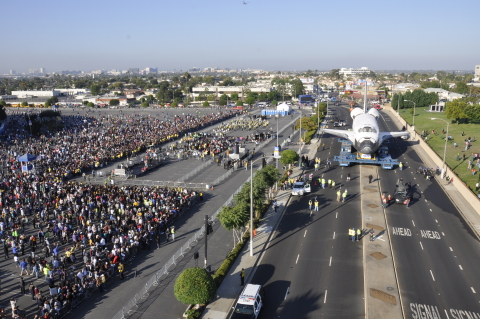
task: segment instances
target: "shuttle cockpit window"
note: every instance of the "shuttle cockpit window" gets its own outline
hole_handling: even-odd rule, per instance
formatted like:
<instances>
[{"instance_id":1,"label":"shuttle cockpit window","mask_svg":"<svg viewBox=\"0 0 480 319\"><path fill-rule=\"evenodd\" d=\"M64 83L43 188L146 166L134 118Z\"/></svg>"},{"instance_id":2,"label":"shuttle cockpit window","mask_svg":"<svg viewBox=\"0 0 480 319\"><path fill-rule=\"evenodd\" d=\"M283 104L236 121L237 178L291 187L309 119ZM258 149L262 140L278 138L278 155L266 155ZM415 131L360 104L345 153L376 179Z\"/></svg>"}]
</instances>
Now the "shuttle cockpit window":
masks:
<instances>
[{"instance_id":1,"label":"shuttle cockpit window","mask_svg":"<svg viewBox=\"0 0 480 319\"><path fill-rule=\"evenodd\" d=\"M358 130L359 133L367 132L376 133L376 130L374 128L366 126L367 127L363 127Z\"/></svg>"}]
</instances>

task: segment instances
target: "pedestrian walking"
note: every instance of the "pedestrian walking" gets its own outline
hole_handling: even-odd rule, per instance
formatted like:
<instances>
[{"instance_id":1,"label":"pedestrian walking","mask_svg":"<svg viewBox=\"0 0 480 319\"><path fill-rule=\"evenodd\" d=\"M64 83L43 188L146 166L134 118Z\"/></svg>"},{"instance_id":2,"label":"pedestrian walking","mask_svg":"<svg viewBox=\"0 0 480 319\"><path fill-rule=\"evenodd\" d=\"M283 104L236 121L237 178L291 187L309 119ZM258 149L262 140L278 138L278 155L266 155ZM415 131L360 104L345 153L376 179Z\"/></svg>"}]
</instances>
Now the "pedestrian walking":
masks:
<instances>
[{"instance_id":1,"label":"pedestrian walking","mask_svg":"<svg viewBox=\"0 0 480 319\"><path fill-rule=\"evenodd\" d=\"M176 240L175 239L175 228L172 224L171 229L171 233L172 241Z\"/></svg>"},{"instance_id":2,"label":"pedestrian walking","mask_svg":"<svg viewBox=\"0 0 480 319\"><path fill-rule=\"evenodd\" d=\"M336 184L334 180L332 180L331 187L333 189L335 189L335 184Z\"/></svg>"},{"instance_id":3,"label":"pedestrian walking","mask_svg":"<svg viewBox=\"0 0 480 319\"><path fill-rule=\"evenodd\" d=\"M158 234L156 235L157 249L159 249L161 245L161 239L160 234Z\"/></svg>"},{"instance_id":4,"label":"pedestrian walking","mask_svg":"<svg viewBox=\"0 0 480 319\"><path fill-rule=\"evenodd\" d=\"M314 209L315 211L319 211L319 201L316 199L315 198L314 205Z\"/></svg>"},{"instance_id":5,"label":"pedestrian walking","mask_svg":"<svg viewBox=\"0 0 480 319\"><path fill-rule=\"evenodd\" d=\"M363 231L361 229L357 229L356 238L356 239L358 242L361 238Z\"/></svg>"},{"instance_id":6,"label":"pedestrian walking","mask_svg":"<svg viewBox=\"0 0 480 319\"><path fill-rule=\"evenodd\" d=\"M239 285L244 286L245 271L243 267L240 273L241 284Z\"/></svg>"},{"instance_id":7,"label":"pedestrian walking","mask_svg":"<svg viewBox=\"0 0 480 319\"><path fill-rule=\"evenodd\" d=\"M341 196L342 194L340 189L339 189L336 194L337 194L337 202L340 202L341 200Z\"/></svg>"},{"instance_id":8,"label":"pedestrian walking","mask_svg":"<svg viewBox=\"0 0 480 319\"><path fill-rule=\"evenodd\" d=\"M22 295L26 295L25 283L23 278L22 275L19 279L20 283L20 287L21 293Z\"/></svg>"},{"instance_id":9,"label":"pedestrian walking","mask_svg":"<svg viewBox=\"0 0 480 319\"><path fill-rule=\"evenodd\" d=\"M170 234L170 229L168 226L165 231L166 239L167 244L169 242Z\"/></svg>"},{"instance_id":10,"label":"pedestrian walking","mask_svg":"<svg viewBox=\"0 0 480 319\"><path fill-rule=\"evenodd\" d=\"M384 209L385 208L387 207L387 199L385 195L386 194L382 194L382 199L381 197L382 201L382 205Z\"/></svg>"},{"instance_id":11,"label":"pedestrian walking","mask_svg":"<svg viewBox=\"0 0 480 319\"><path fill-rule=\"evenodd\" d=\"M400 171L404 170L403 169L403 164L401 161L399 164Z\"/></svg>"},{"instance_id":12,"label":"pedestrian walking","mask_svg":"<svg viewBox=\"0 0 480 319\"><path fill-rule=\"evenodd\" d=\"M370 240L371 242L374 241L374 230L372 229L371 228L369 232L370 234Z\"/></svg>"},{"instance_id":13,"label":"pedestrian walking","mask_svg":"<svg viewBox=\"0 0 480 319\"><path fill-rule=\"evenodd\" d=\"M347 182L351 180L351 174L349 173L347 173L346 180Z\"/></svg>"},{"instance_id":14,"label":"pedestrian walking","mask_svg":"<svg viewBox=\"0 0 480 319\"><path fill-rule=\"evenodd\" d=\"M309 210L312 210L312 205L313 203L311 199L310 199L308 203L309 205Z\"/></svg>"},{"instance_id":15,"label":"pedestrian walking","mask_svg":"<svg viewBox=\"0 0 480 319\"><path fill-rule=\"evenodd\" d=\"M372 182L373 176L370 174L368 177L369 183L371 183Z\"/></svg>"},{"instance_id":16,"label":"pedestrian walking","mask_svg":"<svg viewBox=\"0 0 480 319\"><path fill-rule=\"evenodd\" d=\"M352 228L351 234L352 240L353 241L357 240L356 239L356 233L355 228Z\"/></svg>"},{"instance_id":17,"label":"pedestrian walking","mask_svg":"<svg viewBox=\"0 0 480 319\"><path fill-rule=\"evenodd\" d=\"M344 193L342 195L342 202L345 202L346 200L347 194L347 190L345 189Z\"/></svg>"}]
</instances>

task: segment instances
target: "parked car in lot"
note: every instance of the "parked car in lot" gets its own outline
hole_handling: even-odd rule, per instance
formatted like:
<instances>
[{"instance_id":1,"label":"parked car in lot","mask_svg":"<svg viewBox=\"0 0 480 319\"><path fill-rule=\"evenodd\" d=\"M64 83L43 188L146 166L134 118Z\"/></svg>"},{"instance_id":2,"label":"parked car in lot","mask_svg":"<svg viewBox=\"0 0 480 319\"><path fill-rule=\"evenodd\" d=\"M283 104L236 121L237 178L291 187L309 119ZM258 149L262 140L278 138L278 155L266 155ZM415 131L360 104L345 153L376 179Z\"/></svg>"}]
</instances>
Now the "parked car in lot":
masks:
<instances>
[{"instance_id":1,"label":"parked car in lot","mask_svg":"<svg viewBox=\"0 0 480 319\"><path fill-rule=\"evenodd\" d=\"M311 185L304 182L297 182L293 184L292 195L303 195L306 193L310 193L311 191Z\"/></svg>"}]
</instances>

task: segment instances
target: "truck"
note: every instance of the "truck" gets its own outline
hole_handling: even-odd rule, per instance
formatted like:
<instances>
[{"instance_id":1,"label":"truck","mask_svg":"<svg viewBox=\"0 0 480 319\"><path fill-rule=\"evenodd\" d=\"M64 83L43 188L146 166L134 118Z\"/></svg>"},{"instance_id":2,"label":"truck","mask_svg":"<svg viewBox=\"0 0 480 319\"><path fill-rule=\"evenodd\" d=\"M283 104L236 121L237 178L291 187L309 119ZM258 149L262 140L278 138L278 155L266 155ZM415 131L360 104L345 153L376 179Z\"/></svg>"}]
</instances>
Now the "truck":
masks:
<instances>
[{"instance_id":1,"label":"truck","mask_svg":"<svg viewBox=\"0 0 480 319\"><path fill-rule=\"evenodd\" d=\"M261 309L263 305L264 299L264 290L261 285L253 284L247 284L241 293L233 309L232 316L231 314L230 319L254 319L258 318Z\"/></svg>"}]
</instances>

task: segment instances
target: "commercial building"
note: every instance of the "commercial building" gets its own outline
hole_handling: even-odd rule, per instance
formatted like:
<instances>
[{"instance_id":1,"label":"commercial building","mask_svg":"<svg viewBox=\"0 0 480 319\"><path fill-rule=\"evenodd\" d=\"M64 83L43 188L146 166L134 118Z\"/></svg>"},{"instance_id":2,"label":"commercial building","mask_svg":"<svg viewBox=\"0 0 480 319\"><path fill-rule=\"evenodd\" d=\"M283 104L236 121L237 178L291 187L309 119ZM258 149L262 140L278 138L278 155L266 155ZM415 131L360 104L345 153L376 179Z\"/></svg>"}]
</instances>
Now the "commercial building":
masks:
<instances>
[{"instance_id":1,"label":"commercial building","mask_svg":"<svg viewBox=\"0 0 480 319\"><path fill-rule=\"evenodd\" d=\"M18 98L30 98L37 97L68 96L74 96L80 94L86 94L90 92L89 89L53 89L55 90L51 90L19 91L12 91L11 95L13 95L17 97Z\"/></svg>"},{"instance_id":2,"label":"commercial building","mask_svg":"<svg viewBox=\"0 0 480 319\"><path fill-rule=\"evenodd\" d=\"M269 85L262 86L253 87L237 86L199 86L192 88L192 92L189 96L193 98L198 98L202 93L206 95L210 95L214 94L218 99L221 95L225 94L230 97L233 94L238 94L239 98L243 99L246 95L246 93L244 97L244 92L247 91L255 93L269 93L273 88Z\"/></svg>"},{"instance_id":3,"label":"commercial building","mask_svg":"<svg viewBox=\"0 0 480 319\"><path fill-rule=\"evenodd\" d=\"M475 77L480 77L480 65L476 65L475 68Z\"/></svg>"},{"instance_id":4,"label":"commercial building","mask_svg":"<svg viewBox=\"0 0 480 319\"><path fill-rule=\"evenodd\" d=\"M340 69L339 74L345 76L345 77L352 76L357 76L370 73L371 71L366 67L362 67L360 68L342 68Z\"/></svg>"}]
</instances>

